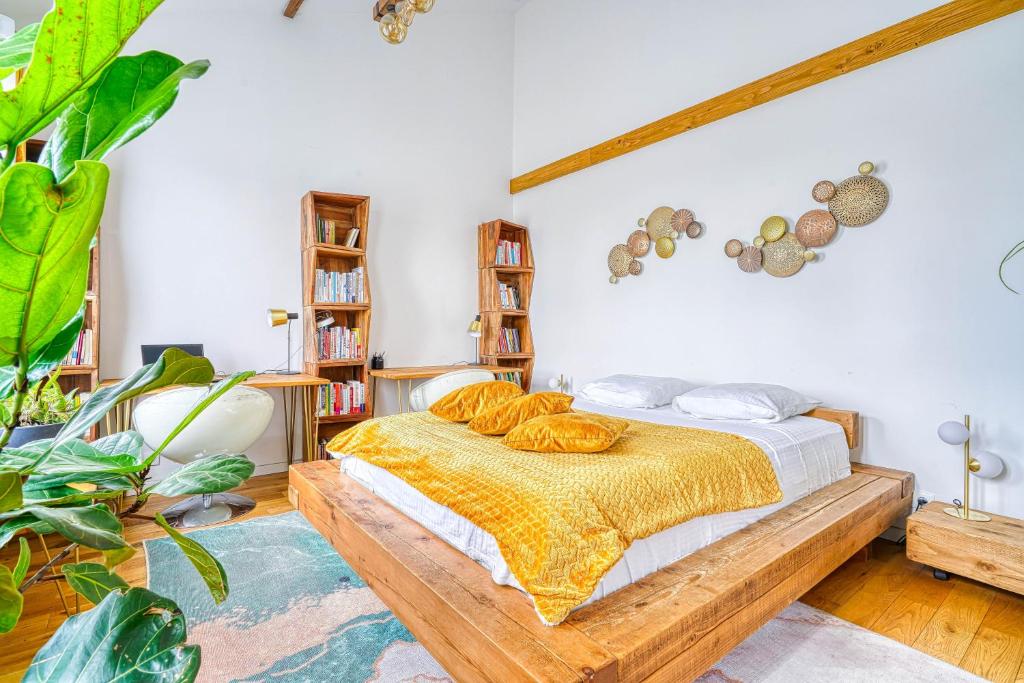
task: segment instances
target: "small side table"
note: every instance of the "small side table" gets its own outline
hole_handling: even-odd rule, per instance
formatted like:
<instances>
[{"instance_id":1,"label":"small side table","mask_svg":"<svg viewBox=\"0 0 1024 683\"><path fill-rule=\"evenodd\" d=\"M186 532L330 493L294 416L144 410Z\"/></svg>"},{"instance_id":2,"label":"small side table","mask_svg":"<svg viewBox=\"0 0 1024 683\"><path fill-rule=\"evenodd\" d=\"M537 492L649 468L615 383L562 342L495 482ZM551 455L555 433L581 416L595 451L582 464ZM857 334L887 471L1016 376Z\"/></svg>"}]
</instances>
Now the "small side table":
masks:
<instances>
[{"instance_id":1,"label":"small side table","mask_svg":"<svg viewBox=\"0 0 1024 683\"><path fill-rule=\"evenodd\" d=\"M948 578L948 573L958 574L993 586L1024 595L1024 521L992 514L989 522L966 521L945 514L943 510L951 505L934 501L909 517L907 529L907 558L932 567L934 576L939 579Z\"/></svg>"}]
</instances>

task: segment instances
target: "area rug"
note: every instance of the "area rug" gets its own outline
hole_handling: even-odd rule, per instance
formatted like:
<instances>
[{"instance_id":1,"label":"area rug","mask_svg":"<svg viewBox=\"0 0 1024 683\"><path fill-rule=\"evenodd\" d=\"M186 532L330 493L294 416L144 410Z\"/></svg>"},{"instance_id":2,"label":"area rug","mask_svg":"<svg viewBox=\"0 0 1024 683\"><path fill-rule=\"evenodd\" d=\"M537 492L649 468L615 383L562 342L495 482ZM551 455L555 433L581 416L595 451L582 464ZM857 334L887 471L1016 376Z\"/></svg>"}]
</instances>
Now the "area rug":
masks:
<instances>
[{"instance_id":1,"label":"area rug","mask_svg":"<svg viewBox=\"0 0 1024 683\"><path fill-rule=\"evenodd\" d=\"M231 593L226 601L217 607L193 568L169 538L146 542L150 589L175 600L187 617L190 641L202 647L201 681L243 681L373 683L435 683L452 680L358 576L297 511L191 532L226 567ZM974 682L982 679L889 639L797 602L754 634L699 679L703 683L919 682Z\"/></svg>"}]
</instances>

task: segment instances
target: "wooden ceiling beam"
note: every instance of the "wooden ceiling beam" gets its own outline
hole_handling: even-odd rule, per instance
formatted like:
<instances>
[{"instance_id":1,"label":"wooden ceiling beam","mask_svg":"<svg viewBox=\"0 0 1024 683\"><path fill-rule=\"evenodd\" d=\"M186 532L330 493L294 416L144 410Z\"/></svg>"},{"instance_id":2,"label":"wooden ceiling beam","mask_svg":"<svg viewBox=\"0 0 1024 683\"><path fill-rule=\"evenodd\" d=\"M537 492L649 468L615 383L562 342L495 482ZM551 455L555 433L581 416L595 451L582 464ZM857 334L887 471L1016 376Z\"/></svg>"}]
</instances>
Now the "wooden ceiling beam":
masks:
<instances>
[{"instance_id":1,"label":"wooden ceiling beam","mask_svg":"<svg viewBox=\"0 0 1024 683\"><path fill-rule=\"evenodd\" d=\"M285 9L284 10L284 15L289 18L294 18L302 4L303 4L304 0L289 0Z\"/></svg>"},{"instance_id":2,"label":"wooden ceiling beam","mask_svg":"<svg viewBox=\"0 0 1024 683\"><path fill-rule=\"evenodd\" d=\"M510 182L510 192L514 194L626 154L803 89L942 39L1024 9L1024 0L955 0L943 5L700 103L514 178Z\"/></svg>"}]
</instances>

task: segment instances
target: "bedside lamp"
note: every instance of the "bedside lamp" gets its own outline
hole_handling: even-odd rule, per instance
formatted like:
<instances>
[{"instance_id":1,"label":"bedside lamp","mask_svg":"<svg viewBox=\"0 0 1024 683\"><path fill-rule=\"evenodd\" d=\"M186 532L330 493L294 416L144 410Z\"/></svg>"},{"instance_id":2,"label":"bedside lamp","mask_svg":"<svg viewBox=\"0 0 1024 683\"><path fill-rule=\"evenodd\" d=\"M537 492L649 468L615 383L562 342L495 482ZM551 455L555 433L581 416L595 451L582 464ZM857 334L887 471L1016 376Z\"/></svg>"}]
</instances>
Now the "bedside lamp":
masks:
<instances>
[{"instance_id":1,"label":"bedside lamp","mask_svg":"<svg viewBox=\"0 0 1024 683\"><path fill-rule=\"evenodd\" d=\"M479 340L482 335L482 329L481 316L477 314L474 319L470 324L467 330L467 334L476 340L476 357L475 362L478 366L481 362L479 351Z\"/></svg>"},{"instance_id":2,"label":"bedside lamp","mask_svg":"<svg viewBox=\"0 0 1024 683\"><path fill-rule=\"evenodd\" d=\"M292 321L298 319L298 313L294 313L288 312L284 309L272 309L267 309L267 319L268 325L272 328L287 324L287 369L282 371L277 371L273 374L289 375L298 374L297 371L291 370L291 325Z\"/></svg>"},{"instance_id":3,"label":"bedside lamp","mask_svg":"<svg viewBox=\"0 0 1024 683\"><path fill-rule=\"evenodd\" d=\"M559 376L550 378L547 385L553 390L563 393L569 393L570 382L569 378L561 374Z\"/></svg>"},{"instance_id":4,"label":"bedside lamp","mask_svg":"<svg viewBox=\"0 0 1024 683\"><path fill-rule=\"evenodd\" d=\"M971 521L985 522L992 520L989 516L976 510L971 510L969 506L970 488L970 473L985 479L997 477L1003 470L1003 461L995 454L985 451L977 451L972 454L970 440L970 415L965 415L964 422L948 421L941 424L938 429L938 436L944 442L950 445L963 446L964 450L964 495L962 508L951 507L944 510L948 515Z\"/></svg>"}]
</instances>

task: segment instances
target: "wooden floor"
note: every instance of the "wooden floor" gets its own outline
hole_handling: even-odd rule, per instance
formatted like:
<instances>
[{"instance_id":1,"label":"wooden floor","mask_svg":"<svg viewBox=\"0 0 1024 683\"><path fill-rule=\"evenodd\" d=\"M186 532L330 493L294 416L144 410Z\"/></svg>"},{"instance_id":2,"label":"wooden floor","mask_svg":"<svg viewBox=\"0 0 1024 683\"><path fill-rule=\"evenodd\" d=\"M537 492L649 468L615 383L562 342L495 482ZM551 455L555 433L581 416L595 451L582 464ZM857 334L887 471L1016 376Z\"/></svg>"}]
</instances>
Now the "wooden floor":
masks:
<instances>
[{"instance_id":1,"label":"wooden floor","mask_svg":"<svg viewBox=\"0 0 1024 683\"><path fill-rule=\"evenodd\" d=\"M928 569L905 558L903 546L878 539L870 559L853 558L801 598L806 603L1000 683L1024 683L1024 597L956 577L945 583L935 580ZM33 586L26 594L26 610L16 631L0 637L0 683L16 683L34 654L65 619L54 581ZM258 508L248 517L278 514L293 509L286 498L287 475L283 473L253 478L239 491L256 499ZM138 546L140 553L122 567L122 575L134 585L145 585L146 570L142 541L164 535L153 523L134 520L126 523L128 540ZM171 504L169 499L153 499L143 512L150 514ZM46 560L37 540L32 539L34 568ZM0 552L0 562L12 566L14 544ZM74 596L65 589L69 603L74 606ZM90 557L83 551L82 560Z\"/></svg>"}]
</instances>

